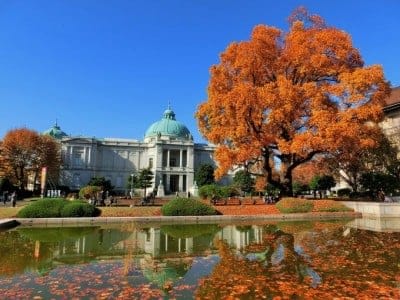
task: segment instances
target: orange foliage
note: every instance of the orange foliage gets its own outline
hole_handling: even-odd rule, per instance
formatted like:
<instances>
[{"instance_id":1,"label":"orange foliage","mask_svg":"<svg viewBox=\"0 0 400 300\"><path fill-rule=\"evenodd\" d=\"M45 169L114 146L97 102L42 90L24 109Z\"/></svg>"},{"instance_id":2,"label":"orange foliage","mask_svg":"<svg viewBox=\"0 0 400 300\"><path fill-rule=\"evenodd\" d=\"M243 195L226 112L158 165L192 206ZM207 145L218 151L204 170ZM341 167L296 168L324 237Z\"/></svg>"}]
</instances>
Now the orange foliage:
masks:
<instances>
[{"instance_id":1,"label":"orange foliage","mask_svg":"<svg viewBox=\"0 0 400 300\"><path fill-rule=\"evenodd\" d=\"M356 143L362 147L374 145L372 134L378 129L368 124L379 122L382 117L382 102L390 91L380 65L365 66L357 49L353 47L350 35L336 28L326 26L320 16L310 15L303 9L298 9L290 18L291 29L286 32L271 26L259 25L254 28L250 40L230 44L220 57L220 63L211 67L211 76L208 88L208 99L198 107L196 116L200 130L206 139L217 145L215 156L218 161L217 177L221 177L233 166L241 165L248 167L261 163L262 174L268 181L282 188L284 192L291 192L292 171L297 167L313 158L316 154L333 152L346 143ZM273 167L271 157L281 162L280 177L278 181L272 177Z\"/></svg>"},{"instance_id":2,"label":"orange foliage","mask_svg":"<svg viewBox=\"0 0 400 300\"><path fill-rule=\"evenodd\" d=\"M353 229L348 236L343 237L343 223L322 224L314 223L305 224L305 231L312 230L313 234L303 234L295 228L301 224L283 224L264 226L265 231L259 244L251 244L240 250L232 249L223 241L215 241L219 252L220 260L211 274L201 279L196 294L196 299L339 299L399 299L400 291L396 285L399 279L397 261L399 246L399 236L391 233L379 233L359 230L355 233ZM281 248L281 260L277 262L273 252L279 252L277 248ZM287 233L278 228L289 229ZM302 249L302 254L295 249Z\"/></svg>"},{"instance_id":3,"label":"orange foliage","mask_svg":"<svg viewBox=\"0 0 400 300\"><path fill-rule=\"evenodd\" d=\"M310 161L298 166L293 172L293 181L301 184L308 185L313 177L317 175L328 175L331 173L329 169L326 165L324 160L321 158L317 158L319 159L314 159Z\"/></svg>"},{"instance_id":4,"label":"orange foliage","mask_svg":"<svg viewBox=\"0 0 400 300\"><path fill-rule=\"evenodd\" d=\"M8 131L3 140L1 146L1 157L4 174L16 183L22 190L25 187L28 174L32 174L36 179L39 175L39 171L42 167L47 166L49 175L56 175L60 165L60 149L58 143L52 138L48 136L44 136L40 135L35 131L25 128L21 128Z\"/></svg>"}]
</instances>

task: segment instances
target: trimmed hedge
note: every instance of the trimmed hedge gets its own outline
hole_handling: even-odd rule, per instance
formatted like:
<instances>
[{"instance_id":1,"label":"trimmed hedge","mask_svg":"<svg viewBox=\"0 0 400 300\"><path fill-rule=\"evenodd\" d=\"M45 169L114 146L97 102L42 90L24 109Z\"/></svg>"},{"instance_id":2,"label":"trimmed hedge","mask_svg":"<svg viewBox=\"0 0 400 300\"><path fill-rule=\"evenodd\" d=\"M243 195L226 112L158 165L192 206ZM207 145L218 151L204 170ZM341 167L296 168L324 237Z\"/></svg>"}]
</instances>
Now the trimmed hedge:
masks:
<instances>
[{"instance_id":1,"label":"trimmed hedge","mask_svg":"<svg viewBox=\"0 0 400 300\"><path fill-rule=\"evenodd\" d=\"M64 199L58 198L44 198L30 204L21 209L17 214L17 217L22 218L46 218L69 217L92 217L100 215L101 211L93 206L85 202L81 201L69 201Z\"/></svg>"},{"instance_id":2,"label":"trimmed hedge","mask_svg":"<svg viewBox=\"0 0 400 300\"><path fill-rule=\"evenodd\" d=\"M98 209L94 206L88 203L77 201L72 201L63 207L61 211L61 217L91 217L99 215L99 209Z\"/></svg>"},{"instance_id":3,"label":"trimmed hedge","mask_svg":"<svg viewBox=\"0 0 400 300\"><path fill-rule=\"evenodd\" d=\"M162 215L167 216L195 216L212 215L216 215L219 213L214 208L197 200L189 198L176 198L166 203L168 204L163 205L161 209Z\"/></svg>"},{"instance_id":4,"label":"trimmed hedge","mask_svg":"<svg viewBox=\"0 0 400 300\"><path fill-rule=\"evenodd\" d=\"M277 203L276 206L281 213L304 213L312 211L314 206L313 202L309 200L298 198L284 198Z\"/></svg>"}]
</instances>

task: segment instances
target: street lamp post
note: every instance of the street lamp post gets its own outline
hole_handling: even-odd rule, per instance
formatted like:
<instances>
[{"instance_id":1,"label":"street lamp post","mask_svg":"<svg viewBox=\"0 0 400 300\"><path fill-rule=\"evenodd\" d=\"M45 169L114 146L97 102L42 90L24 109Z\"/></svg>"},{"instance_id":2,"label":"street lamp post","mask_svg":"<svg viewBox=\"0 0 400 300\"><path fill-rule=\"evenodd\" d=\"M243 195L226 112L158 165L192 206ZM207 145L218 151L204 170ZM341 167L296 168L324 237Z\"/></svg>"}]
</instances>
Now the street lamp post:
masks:
<instances>
[{"instance_id":1,"label":"street lamp post","mask_svg":"<svg viewBox=\"0 0 400 300\"><path fill-rule=\"evenodd\" d=\"M132 172L131 176L131 180L130 195L132 199L133 197L133 187L134 175Z\"/></svg>"}]
</instances>

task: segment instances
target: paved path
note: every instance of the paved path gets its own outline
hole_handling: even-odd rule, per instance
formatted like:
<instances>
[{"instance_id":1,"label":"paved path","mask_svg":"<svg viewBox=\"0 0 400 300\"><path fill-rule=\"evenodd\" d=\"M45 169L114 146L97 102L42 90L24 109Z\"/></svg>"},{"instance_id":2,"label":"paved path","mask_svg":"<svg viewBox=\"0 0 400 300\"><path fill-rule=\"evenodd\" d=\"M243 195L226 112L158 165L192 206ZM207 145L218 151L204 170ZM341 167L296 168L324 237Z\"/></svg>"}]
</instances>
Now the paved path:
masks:
<instances>
[{"instance_id":1,"label":"paved path","mask_svg":"<svg viewBox=\"0 0 400 300\"><path fill-rule=\"evenodd\" d=\"M225 215L203 216L160 216L138 217L104 217L82 218L57 218L15 219L15 221L23 226L38 226L42 227L51 226L78 226L93 225L127 223L135 222L140 223L157 223L180 224L213 223L247 222L252 221L260 221L305 220L324 220L329 219L356 218L360 218L362 214L351 212L322 212L320 213L307 213L287 214L265 215Z\"/></svg>"}]
</instances>

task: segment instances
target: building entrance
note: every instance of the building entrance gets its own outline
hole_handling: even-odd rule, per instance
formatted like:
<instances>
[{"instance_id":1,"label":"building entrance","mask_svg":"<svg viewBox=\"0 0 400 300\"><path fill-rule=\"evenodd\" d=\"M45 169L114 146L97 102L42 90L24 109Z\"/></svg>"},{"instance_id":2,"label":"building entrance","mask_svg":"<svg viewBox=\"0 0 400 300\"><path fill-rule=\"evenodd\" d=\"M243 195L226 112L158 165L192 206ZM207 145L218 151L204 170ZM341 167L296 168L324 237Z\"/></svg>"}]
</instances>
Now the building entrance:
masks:
<instances>
[{"instance_id":1,"label":"building entrance","mask_svg":"<svg viewBox=\"0 0 400 300\"><path fill-rule=\"evenodd\" d=\"M173 193L179 191L179 175L170 175L170 191Z\"/></svg>"}]
</instances>

